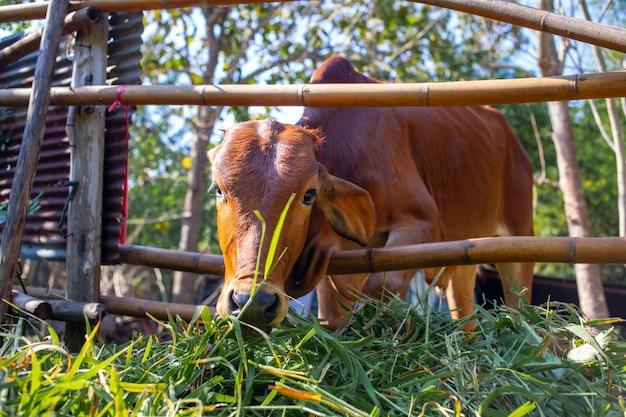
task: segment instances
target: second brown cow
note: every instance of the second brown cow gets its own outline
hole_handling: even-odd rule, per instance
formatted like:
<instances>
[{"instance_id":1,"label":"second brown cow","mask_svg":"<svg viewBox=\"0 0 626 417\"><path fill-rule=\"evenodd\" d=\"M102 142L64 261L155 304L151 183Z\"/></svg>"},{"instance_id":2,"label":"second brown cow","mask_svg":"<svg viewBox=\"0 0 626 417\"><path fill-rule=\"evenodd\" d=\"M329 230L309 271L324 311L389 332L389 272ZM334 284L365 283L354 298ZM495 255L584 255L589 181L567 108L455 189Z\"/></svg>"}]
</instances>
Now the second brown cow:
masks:
<instances>
[{"instance_id":1,"label":"second brown cow","mask_svg":"<svg viewBox=\"0 0 626 417\"><path fill-rule=\"evenodd\" d=\"M220 315L239 315L243 321L265 328L277 325L287 314L290 297L299 297L317 288L319 318L336 319L344 317L348 307L364 293L376 297L387 291L405 296L416 270L328 277L326 271L332 252L367 247L383 247L491 236L533 235L532 206L532 166L526 153L503 116L494 109L479 107L426 108L414 107L328 108L314 107L306 110L296 126L270 120L241 123L227 130L222 143L209 152L217 200L219 239L225 262L225 282L216 308ZM472 313L476 266L446 267L438 282L445 290L454 319ZM355 70L346 58L335 56L325 61L313 74L311 83L374 83L379 82ZM516 305L520 300L512 288L527 289L523 296L530 298L533 263L508 263L496 265L502 279L507 304ZM270 239L291 196L295 196L287 211L271 268L264 274ZM267 229L264 234L255 210L262 215ZM432 279L437 270L426 271L427 279Z\"/></svg>"}]
</instances>

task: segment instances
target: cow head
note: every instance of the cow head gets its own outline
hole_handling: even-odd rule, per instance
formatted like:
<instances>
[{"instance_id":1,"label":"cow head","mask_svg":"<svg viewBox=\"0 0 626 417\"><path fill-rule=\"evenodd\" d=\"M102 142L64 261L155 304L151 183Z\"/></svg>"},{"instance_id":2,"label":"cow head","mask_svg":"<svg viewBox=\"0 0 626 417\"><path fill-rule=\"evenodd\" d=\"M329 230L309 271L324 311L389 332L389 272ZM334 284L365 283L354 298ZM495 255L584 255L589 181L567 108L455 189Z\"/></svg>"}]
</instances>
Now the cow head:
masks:
<instances>
[{"instance_id":1,"label":"cow head","mask_svg":"<svg viewBox=\"0 0 626 417\"><path fill-rule=\"evenodd\" d=\"M217 311L221 316L237 315L243 321L266 329L281 322L287 314L289 302L284 286L307 241L307 233L312 215L322 216L338 235L365 245L374 232L375 218L373 203L368 193L360 187L331 175L318 163L315 153L321 141L316 132L302 127L284 124L270 119L240 123L227 130L222 143L208 152L217 198L217 219L218 235L225 262L225 278L223 288L217 303ZM282 213L290 201L276 247L274 260L266 267L269 246ZM324 276L320 276L291 278L290 289L293 293L293 282L307 282L307 292ZM255 211L262 216L266 229L263 234L261 222Z\"/></svg>"}]
</instances>

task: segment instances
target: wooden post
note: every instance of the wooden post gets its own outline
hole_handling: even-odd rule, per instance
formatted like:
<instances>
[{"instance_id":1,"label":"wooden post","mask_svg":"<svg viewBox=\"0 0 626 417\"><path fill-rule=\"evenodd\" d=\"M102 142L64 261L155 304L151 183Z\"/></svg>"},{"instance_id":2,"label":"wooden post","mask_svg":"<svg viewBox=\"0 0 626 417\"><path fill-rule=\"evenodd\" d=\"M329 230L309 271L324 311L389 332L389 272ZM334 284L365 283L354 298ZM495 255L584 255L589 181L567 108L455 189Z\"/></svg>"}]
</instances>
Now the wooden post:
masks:
<instances>
[{"instance_id":1,"label":"wooden post","mask_svg":"<svg viewBox=\"0 0 626 417\"><path fill-rule=\"evenodd\" d=\"M7 212L7 218L0 247L0 305L0 322L4 321L4 317L8 306L4 300L11 300L13 283L17 268L17 264L21 253L21 242L23 236L28 206L37 164L44 134L46 117L50 98L50 87L52 83L57 54L63 30L63 24L68 8L68 0L52 0L49 4L45 27L35 71L27 115L27 119L10 194Z\"/></svg>"},{"instance_id":2,"label":"wooden post","mask_svg":"<svg viewBox=\"0 0 626 417\"><path fill-rule=\"evenodd\" d=\"M70 300L82 302L98 302L100 293L102 206L102 181L106 106L102 105L70 106L67 130L71 148L71 163L68 222L67 255L67 295ZM104 15L101 21L77 33L74 43L74 62L72 87L91 85L104 85L106 81L108 26L108 16ZM70 351L78 351L83 345L85 333L85 323L67 323L65 341Z\"/></svg>"}]
</instances>

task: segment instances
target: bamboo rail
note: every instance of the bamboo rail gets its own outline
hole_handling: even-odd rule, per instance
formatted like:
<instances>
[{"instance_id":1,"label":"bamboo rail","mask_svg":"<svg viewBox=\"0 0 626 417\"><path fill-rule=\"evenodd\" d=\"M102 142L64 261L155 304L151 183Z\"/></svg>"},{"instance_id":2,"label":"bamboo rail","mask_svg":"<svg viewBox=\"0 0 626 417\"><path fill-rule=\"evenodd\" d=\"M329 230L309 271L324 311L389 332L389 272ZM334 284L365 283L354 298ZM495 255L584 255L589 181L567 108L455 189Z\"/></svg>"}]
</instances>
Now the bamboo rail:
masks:
<instances>
[{"instance_id":1,"label":"bamboo rail","mask_svg":"<svg viewBox=\"0 0 626 417\"><path fill-rule=\"evenodd\" d=\"M125 264L146 266L188 272L217 275L224 276L224 263L221 255L199 253L164 249L135 245L118 245L120 256L120 262Z\"/></svg>"},{"instance_id":2,"label":"bamboo rail","mask_svg":"<svg viewBox=\"0 0 626 417\"><path fill-rule=\"evenodd\" d=\"M178 316L186 322L190 322L198 306L194 305L160 302L130 297L119 297L107 295L100 295L100 303L106 306L106 313L111 314L124 315L145 318L147 313L159 320L168 320L168 313L174 317ZM60 297L65 297L65 292L58 290L49 290L44 288L28 287L27 289L29 296L44 299L52 298L49 302L56 300ZM209 306L210 315L215 316L215 309ZM66 300L67 304L72 301Z\"/></svg>"},{"instance_id":3,"label":"bamboo rail","mask_svg":"<svg viewBox=\"0 0 626 417\"><path fill-rule=\"evenodd\" d=\"M626 238L615 237L599 238L543 237L521 237L517 236L470 239L458 241L431 243L383 248L377 248L337 252L331 257L328 274L343 274L400 270L463 265L510 262L540 262L563 263L608 264L626 264ZM219 255L187 252L146 247L134 245L119 245L121 263L147 266L203 274L224 275L223 257Z\"/></svg>"},{"instance_id":4,"label":"bamboo rail","mask_svg":"<svg viewBox=\"0 0 626 417\"><path fill-rule=\"evenodd\" d=\"M87 0L85 1L70 1L69 10L74 11L87 7L95 7L99 9L104 13L121 12L131 12L148 10L169 9L198 6L202 7L213 6L226 6L230 5L263 3L266 1L260 0L147 0ZM28 20L41 19L45 17L47 8L49 1L40 1L42 2L9 5L0 7L0 23Z\"/></svg>"},{"instance_id":5,"label":"bamboo rail","mask_svg":"<svg viewBox=\"0 0 626 417\"><path fill-rule=\"evenodd\" d=\"M13 290L12 292L11 301L19 308L35 316L40 319L45 320L49 319L52 315L52 307L49 302L43 301L29 295Z\"/></svg>"},{"instance_id":6,"label":"bamboo rail","mask_svg":"<svg viewBox=\"0 0 626 417\"><path fill-rule=\"evenodd\" d=\"M30 313L43 320L55 320L78 323L84 323L86 318L92 323L96 322L106 315L108 311L105 305L100 303L82 302L71 301L63 298L56 298L43 300L32 296L29 290L29 294L21 293L22 289L18 290L12 289L12 301L16 306L29 313ZM33 290L41 297L47 295L45 289Z\"/></svg>"},{"instance_id":7,"label":"bamboo rail","mask_svg":"<svg viewBox=\"0 0 626 417\"><path fill-rule=\"evenodd\" d=\"M562 15L502 0L410 0L412 1L479 15L484 17L554 34L622 52L626 52L626 30L620 28ZM168 9L198 6L210 6L263 3L263 0L246 0L242 1L228 0L88 0L80 2L76 1L70 2L70 11L86 7L96 7L107 13L125 11L137 11L161 9ZM6 22L22 20L41 19L45 16L47 1L38 3L14 5L0 7L0 22Z\"/></svg>"},{"instance_id":8,"label":"bamboo rail","mask_svg":"<svg viewBox=\"0 0 626 417\"><path fill-rule=\"evenodd\" d=\"M51 105L61 106L110 104L114 102L121 87L120 100L127 105L155 105L282 106L324 106L347 107L410 106L447 106L505 104L621 97L626 96L626 71L618 71L553 77L423 83L375 84L313 84L291 85L207 85L185 86L162 85L156 86L129 86L123 87L111 86L55 87L51 88ZM0 90L0 107L24 107L28 105L31 89L26 88Z\"/></svg>"},{"instance_id":9,"label":"bamboo rail","mask_svg":"<svg viewBox=\"0 0 626 417\"><path fill-rule=\"evenodd\" d=\"M626 238L615 237L605 238L537 237L524 237L516 236L470 239L459 241L443 242L397 247L369 249L339 252L332 257L328 272L338 274L357 272L377 272L418 268L510 262L528 262L606 264L626 264Z\"/></svg>"},{"instance_id":10,"label":"bamboo rail","mask_svg":"<svg viewBox=\"0 0 626 417\"><path fill-rule=\"evenodd\" d=\"M183 320L189 323L193 317L198 306L194 305L173 303L168 303L128 297L120 297L101 295L100 302L107 306L108 314L115 314L146 318L148 313L157 319L167 321L169 317L168 313L173 317L179 316ZM212 317L215 317L216 313L214 307L208 307Z\"/></svg>"},{"instance_id":11,"label":"bamboo rail","mask_svg":"<svg viewBox=\"0 0 626 417\"><path fill-rule=\"evenodd\" d=\"M35 32L29 34L0 51L0 67L12 62L16 61L24 56L36 51L39 47L43 32L43 27ZM99 22L102 16L99 9L89 7L78 11L69 13L65 18L64 23L64 34L78 31L88 26Z\"/></svg>"},{"instance_id":12,"label":"bamboo rail","mask_svg":"<svg viewBox=\"0 0 626 417\"><path fill-rule=\"evenodd\" d=\"M552 12L518 4L512 1L498 0L409 0L412 1L455 10L536 30L553 34L622 52L626 52L626 29L619 28L582 19L567 16Z\"/></svg>"}]
</instances>

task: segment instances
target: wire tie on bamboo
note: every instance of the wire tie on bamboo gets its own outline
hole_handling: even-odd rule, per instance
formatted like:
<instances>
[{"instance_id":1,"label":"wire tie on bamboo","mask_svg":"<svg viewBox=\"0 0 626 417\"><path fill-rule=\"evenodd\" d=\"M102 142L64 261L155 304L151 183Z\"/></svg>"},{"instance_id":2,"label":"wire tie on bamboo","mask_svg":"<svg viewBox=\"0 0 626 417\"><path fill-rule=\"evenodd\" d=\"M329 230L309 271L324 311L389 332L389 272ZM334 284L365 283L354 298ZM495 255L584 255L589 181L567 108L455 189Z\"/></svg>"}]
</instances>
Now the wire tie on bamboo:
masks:
<instances>
[{"instance_id":1,"label":"wire tie on bamboo","mask_svg":"<svg viewBox=\"0 0 626 417\"><path fill-rule=\"evenodd\" d=\"M549 11L545 11L541 16L539 25L542 32L546 32L547 28L546 27L546 20L549 16L550 12Z\"/></svg>"},{"instance_id":2,"label":"wire tie on bamboo","mask_svg":"<svg viewBox=\"0 0 626 417\"><path fill-rule=\"evenodd\" d=\"M568 249L568 254L569 260L571 263L575 263L577 254L577 241L578 241L577 237L572 237L569 244Z\"/></svg>"},{"instance_id":3,"label":"wire tie on bamboo","mask_svg":"<svg viewBox=\"0 0 626 417\"><path fill-rule=\"evenodd\" d=\"M121 97L122 94L128 86L128 84L124 84L119 87L116 91L116 97L114 102L109 106L108 111L112 112L119 106L125 109L126 110L126 114L128 114L128 105L124 104ZM128 123L127 125L128 128ZM127 121L128 122L128 118Z\"/></svg>"},{"instance_id":4,"label":"wire tie on bamboo","mask_svg":"<svg viewBox=\"0 0 626 417\"><path fill-rule=\"evenodd\" d=\"M126 166L124 176L122 210L122 217L120 220L122 223L120 234L120 243L124 245L126 236L126 221L128 210L128 152L126 155ZM129 105L123 103L121 95L129 85L128 84L120 85L116 92L116 97L114 102L109 106L108 111L113 112L118 106L122 107L125 111L126 137L126 146L128 150L129 144Z\"/></svg>"},{"instance_id":5,"label":"wire tie on bamboo","mask_svg":"<svg viewBox=\"0 0 626 417\"><path fill-rule=\"evenodd\" d=\"M470 250L476 246L473 242L469 240L465 240L463 244L463 252L462 257L463 261L467 264L471 264L472 260L472 257L470 253Z\"/></svg>"},{"instance_id":6,"label":"wire tie on bamboo","mask_svg":"<svg viewBox=\"0 0 626 417\"><path fill-rule=\"evenodd\" d=\"M305 106L306 105L305 100L305 93L307 93L310 91L307 84L303 84L297 91L297 97L299 102L301 106Z\"/></svg>"},{"instance_id":7,"label":"wire tie on bamboo","mask_svg":"<svg viewBox=\"0 0 626 417\"><path fill-rule=\"evenodd\" d=\"M207 106L211 105L207 103L206 94L207 96L207 90L209 86L207 85L203 85L201 89L201 105L203 106Z\"/></svg>"}]
</instances>

